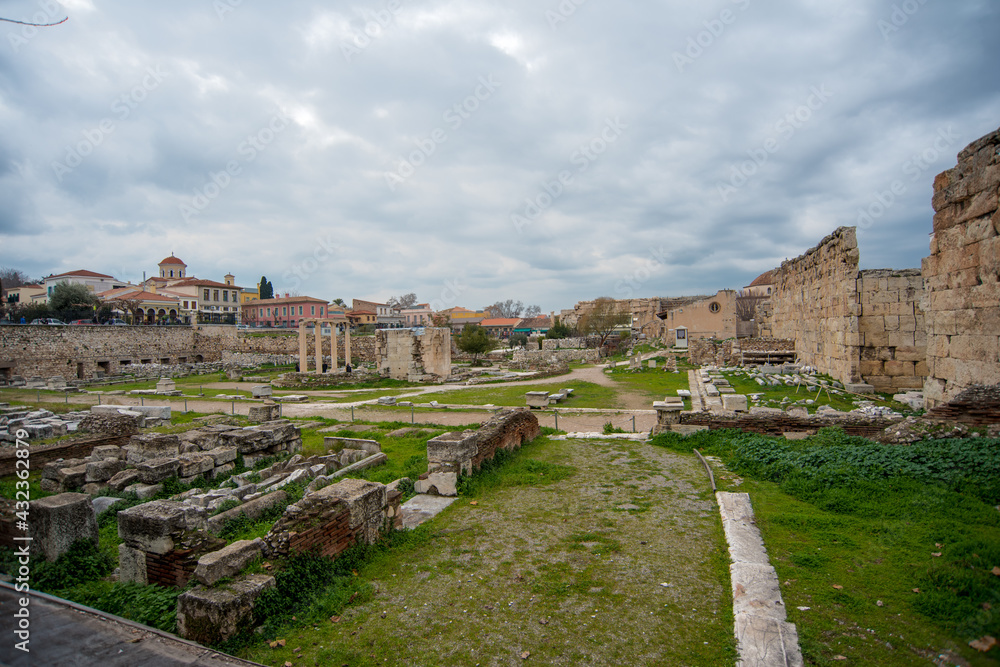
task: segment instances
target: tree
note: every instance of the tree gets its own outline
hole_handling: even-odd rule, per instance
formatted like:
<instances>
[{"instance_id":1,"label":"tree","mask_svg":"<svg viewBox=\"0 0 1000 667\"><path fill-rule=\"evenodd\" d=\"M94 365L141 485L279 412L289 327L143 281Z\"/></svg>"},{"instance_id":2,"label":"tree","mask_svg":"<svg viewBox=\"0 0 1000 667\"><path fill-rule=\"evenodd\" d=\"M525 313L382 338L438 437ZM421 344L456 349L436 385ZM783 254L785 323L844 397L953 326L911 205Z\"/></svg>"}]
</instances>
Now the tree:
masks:
<instances>
[{"instance_id":1,"label":"tree","mask_svg":"<svg viewBox=\"0 0 1000 667\"><path fill-rule=\"evenodd\" d=\"M125 316L124 319L132 324L141 324L145 317L145 312L142 305L141 299L134 292L106 300L105 305L111 309L112 313L117 312Z\"/></svg>"},{"instance_id":2,"label":"tree","mask_svg":"<svg viewBox=\"0 0 1000 667\"><path fill-rule=\"evenodd\" d=\"M531 318L540 316L542 312L540 306L536 305L531 305L526 308L524 315L525 318Z\"/></svg>"},{"instance_id":3,"label":"tree","mask_svg":"<svg viewBox=\"0 0 1000 667\"><path fill-rule=\"evenodd\" d=\"M476 324L465 326L456 341L456 345L460 350L469 354L473 355L473 365L477 362L479 355L484 354L495 348L497 344L496 340L491 338L486 330L482 327Z\"/></svg>"},{"instance_id":4,"label":"tree","mask_svg":"<svg viewBox=\"0 0 1000 667\"><path fill-rule=\"evenodd\" d=\"M443 313L435 313L430 316L433 327L441 328L445 328L450 327L450 318L447 313L441 312Z\"/></svg>"},{"instance_id":5,"label":"tree","mask_svg":"<svg viewBox=\"0 0 1000 667\"><path fill-rule=\"evenodd\" d=\"M333 304L339 305L338 306L346 308L346 304L342 298L337 298L332 301Z\"/></svg>"},{"instance_id":6,"label":"tree","mask_svg":"<svg viewBox=\"0 0 1000 667\"><path fill-rule=\"evenodd\" d=\"M508 347L512 349L515 347L526 347L529 340L527 334L523 332L519 332L511 335L508 339Z\"/></svg>"},{"instance_id":7,"label":"tree","mask_svg":"<svg viewBox=\"0 0 1000 667\"><path fill-rule=\"evenodd\" d=\"M546 334L545 339L564 339L569 337L575 332L568 326L561 323L557 315L553 324Z\"/></svg>"},{"instance_id":8,"label":"tree","mask_svg":"<svg viewBox=\"0 0 1000 667\"><path fill-rule=\"evenodd\" d=\"M5 289L10 289L34 283L23 271L7 267L4 267L0 269L0 293Z\"/></svg>"},{"instance_id":9,"label":"tree","mask_svg":"<svg viewBox=\"0 0 1000 667\"><path fill-rule=\"evenodd\" d=\"M593 308L580 317L578 328L582 334L599 336L599 347L603 347L610 336L617 328L631 323L631 312L622 304L610 297L601 297L595 300Z\"/></svg>"},{"instance_id":10,"label":"tree","mask_svg":"<svg viewBox=\"0 0 1000 667\"><path fill-rule=\"evenodd\" d=\"M498 301L485 309L489 311L491 318L519 318L524 310L523 303L520 301L515 302L512 298L505 301Z\"/></svg>"},{"instance_id":11,"label":"tree","mask_svg":"<svg viewBox=\"0 0 1000 667\"><path fill-rule=\"evenodd\" d=\"M93 317L95 308L101 301L84 285L61 282L56 284L49 299L49 306L51 310L57 313L64 319L81 319Z\"/></svg>"},{"instance_id":12,"label":"tree","mask_svg":"<svg viewBox=\"0 0 1000 667\"><path fill-rule=\"evenodd\" d=\"M388 299L387 303L391 308L401 310L410 308L417 303L417 297L415 293L409 293L398 297L393 296Z\"/></svg>"},{"instance_id":13,"label":"tree","mask_svg":"<svg viewBox=\"0 0 1000 667\"><path fill-rule=\"evenodd\" d=\"M274 298L273 285L267 280L266 276L263 275L258 285L259 297L261 300Z\"/></svg>"}]
</instances>

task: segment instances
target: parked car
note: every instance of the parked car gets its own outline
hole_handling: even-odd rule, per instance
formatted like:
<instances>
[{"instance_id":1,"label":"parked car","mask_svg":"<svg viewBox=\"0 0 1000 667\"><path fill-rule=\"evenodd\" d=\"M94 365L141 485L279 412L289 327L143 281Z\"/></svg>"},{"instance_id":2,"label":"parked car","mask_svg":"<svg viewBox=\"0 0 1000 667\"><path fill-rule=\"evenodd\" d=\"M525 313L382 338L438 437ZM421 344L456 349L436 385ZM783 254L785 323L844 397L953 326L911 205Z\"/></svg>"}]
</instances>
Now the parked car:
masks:
<instances>
[{"instance_id":1,"label":"parked car","mask_svg":"<svg viewBox=\"0 0 1000 667\"><path fill-rule=\"evenodd\" d=\"M74 320L69 323L71 325L94 325L93 320L87 319L77 319L79 320Z\"/></svg>"},{"instance_id":2,"label":"parked car","mask_svg":"<svg viewBox=\"0 0 1000 667\"><path fill-rule=\"evenodd\" d=\"M247 330L250 328L249 325L245 324L237 324L236 326L237 330Z\"/></svg>"},{"instance_id":3,"label":"parked car","mask_svg":"<svg viewBox=\"0 0 1000 667\"><path fill-rule=\"evenodd\" d=\"M106 325L121 326L128 326L126 322L120 319L115 318L109 320L105 323Z\"/></svg>"},{"instance_id":4,"label":"parked car","mask_svg":"<svg viewBox=\"0 0 1000 667\"><path fill-rule=\"evenodd\" d=\"M36 325L65 326L66 324L60 320L53 318L39 318L32 320L31 324Z\"/></svg>"}]
</instances>

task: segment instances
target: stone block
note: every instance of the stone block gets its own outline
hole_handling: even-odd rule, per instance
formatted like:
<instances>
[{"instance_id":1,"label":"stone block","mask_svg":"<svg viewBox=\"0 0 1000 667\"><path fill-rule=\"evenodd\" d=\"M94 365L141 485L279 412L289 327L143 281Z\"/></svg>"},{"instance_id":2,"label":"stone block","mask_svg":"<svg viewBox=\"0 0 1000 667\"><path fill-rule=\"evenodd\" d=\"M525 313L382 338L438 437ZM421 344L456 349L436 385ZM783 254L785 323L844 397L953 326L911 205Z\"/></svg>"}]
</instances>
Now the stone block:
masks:
<instances>
[{"instance_id":1,"label":"stone block","mask_svg":"<svg viewBox=\"0 0 1000 667\"><path fill-rule=\"evenodd\" d=\"M176 457L180 452L180 439L175 435L153 434L133 435L125 447L127 454L127 462L132 465L137 465L150 460L168 457Z\"/></svg>"},{"instance_id":2,"label":"stone block","mask_svg":"<svg viewBox=\"0 0 1000 667\"><path fill-rule=\"evenodd\" d=\"M176 458L158 458L145 461L137 465L136 470L138 471L140 481L144 484L156 484L172 477L176 477L182 463Z\"/></svg>"},{"instance_id":3,"label":"stone block","mask_svg":"<svg viewBox=\"0 0 1000 667\"><path fill-rule=\"evenodd\" d=\"M863 383L845 383L845 390L852 393L861 394L869 394L874 393L875 389L871 384Z\"/></svg>"},{"instance_id":4,"label":"stone block","mask_svg":"<svg viewBox=\"0 0 1000 667\"><path fill-rule=\"evenodd\" d=\"M457 488L458 474L454 472L435 472L428 474L426 479L420 479L416 481L414 486L417 493L450 497L457 496Z\"/></svg>"},{"instance_id":5,"label":"stone block","mask_svg":"<svg viewBox=\"0 0 1000 667\"><path fill-rule=\"evenodd\" d=\"M216 533L223 528L226 522L239 516L244 515L251 519L259 518L266 510L278 505L287 503L288 497L284 491L277 491L246 502L240 506L208 518L207 527L210 532ZM253 484L243 487L252 493L256 493L256 488Z\"/></svg>"},{"instance_id":6,"label":"stone block","mask_svg":"<svg viewBox=\"0 0 1000 667\"><path fill-rule=\"evenodd\" d=\"M194 574L195 579L204 584L211 585L223 578L232 576L238 573L251 562L262 555L263 549L263 542L260 538L253 540L242 540L231 544L219 550L206 554L199 558Z\"/></svg>"},{"instance_id":7,"label":"stone block","mask_svg":"<svg viewBox=\"0 0 1000 667\"><path fill-rule=\"evenodd\" d=\"M252 397L257 398L264 398L272 396L273 390L271 385L256 385L251 388Z\"/></svg>"},{"instance_id":8,"label":"stone block","mask_svg":"<svg viewBox=\"0 0 1000 667\"><path fill-rule=\"evenodd\" d=\"M370 544L378 540L380 535L382 511L386 504L386 489L384 485L379 483L355 479L345 479L320 490L309 496L321 501L338 499L343 501L350 510L350 526L353 528L364 525L364 540Z\"/></svg>"},{"instance_id":9,"label":"stone block","mask_svg":"<svg viewBox=\"0 0 1000 667\"><path fill-rule=\"evenodd\" d=\"M712 397L716 397L720 396L720 392L716 386L712 384L706 384L704 389L705 389L706 396Z\"/></svg>"},{"instance_id":10,"label":"stone block","mask_svg":"<svg viewBox=\"0 0 1000 667\"><path fill-rule=\"evenodd\" d=\"M274 445L276 441L271 431L261 430L241 430L227 432L222 434L221 439L225 446L235 447L242 454L250 454L262 451Z\"/></svg>"},{"instance_id":11,"label":"stone block","mask_svg":"<svg viewBox=\"0 0 1000 667\"><path fill-rule=\"evenodd\" d=\"M748 401L746 395L736 394L722 396L723 409L731 411L744 412L748 411Z\"/></svg>"},{"instance_id":12,"label":"stone block","mask_svg":"<svg viewBox=\"0 0 1000 667\"><path fill-rule=\"evenodd\" d=\"M77 466L66 468L59 468L57 480L64 488L77 488L86 483L87 464L82 464Z\"/></svg>"},{"instance_id":13,"label":"stone block","mask_svg":"<svg viewBox=\"0 0 1000 667\"><path fill-rule=\"evenodd\" d=\"M891 377L898 376L911 376L915 375L914 370L914 362L906 361L887 361L885 364L885 374Z\"/></svg>"},{"instance_id":14,"label":"stone block","mask_svg":"<svg viewBox=\"0 0 1000 667\"><path fill-rule=\"evenodd\" d=\"M235 580L225 587L215 588L196 587L179 596L177 602L177 627L179 636L208 646L227 639L243 629L252 616L256 600L264 591L275 586L275 579L269 575L258 574Z\"/></svg>"},{"instance_id":15,"label":"stone block","mask_svg":"<svg viewBox=\"0 0 1000 667\"><path fill-rule=\"evenodd\" d=\"M73 543L79 540L90 540L94 545L98 544L98 531L90 496L78 493L64 493L39 499L30 502L30 535L33 539L33 552L42 554L48 561L53 561L68 550Z\"/></svg>"},{"instance_id":16,"label":"stone block","mask_svg":"<svg viewBox=\"0 0 1000 667\"><path fill-rule=\"evenodd\" d=\"M526 405L530 408L541 408L548 407L549 403L549 396L548 392L540 391L536 391L532 392L526 392L525 396L526 398Z\"/></svg>"},{"instance_id":17,"label":"stone block","mask_svg":"<svg viewBox=\"0 0 1000 667\"><path fill-rule=\"evenodd\" d=\"M119 492L123 491L127 487L138 482L139 480L139 474L137 470L133 469L126 469L128 470L123 470L111 477L108 482L109 487Z\"/></svg>"},{"instance_id":18,"label":"stone block","mask_svg":"<svg viewBox=\"0 0 1000 667\"><path fill-rule=\"evenodd\" d=\"M94 461L86 464L86 473L85 478L87 483L98 482L106 482L111 479L125 468L125 462L119 459L115 458L111 459Z\"/></svg>"},{"instance_id":19,"label":"stone block","mask_svg":"<svg viewBox=\"0 0 1000 667\"><path fill-rule=\"evenodd\" d=\"M370 454L381 453L381 445L377 441L371 440L349 438L333 437L324 437L324 447L327 452L335 453L341 451L346 448L360 450Z\"/></svg>"},{"instance_id":20,"label":"stone block","mask_svg":"<svg viewBox=\"0 0 1000 667\"><path fill-rule=\"evenodd\" d=\"M213 457L203 454L185 454L178 457L179 465L177 471L177 475L182 478L196 477L212 471L216 465Z\"/></svg>"},{"instance_id":21,"label":"stone block","mask_svg":"<svg viewBox=\"0 0 1000 667\"><path fill-rule=\"evenodd\" d=\"M111 445L103 445L94 448L91 455L91 460L93 461L116 460L124 458L125 453L119 446Z\"/></svg>"},{"instance_id":22,"label":"stone block","mask_svg":"<svg viewBox=\"0 0 1000 667\"><path fill-rule=\"evenodd\" d=\"M148 585L148 579L146 563L146 552L142 550L131 547L124 543L120 543L118 548L119 554L119 569L118 580L122 583L136 583L144 585Z\"/></svg>"},{"instance_id":23,"label":"stone block","mask_svg":"<svg viewBox=\"0 0 1000 667\"><path fill-rule=\"evenodd\" d=\"M276 419L280 416L281 410L280 406L276 404L274 405L269 405L253 406L249 408L248 416L249 421L256 423L265 423Z\"/></svg>"},{"instance_id":24,"label":"stone block","mask_svg":"<svg viewBox=\"0 0 1000 667\"><path fill-rule=\"evenodd\" d=\"M238 450L234 447L220 447L206 451L205 454L213 459L215 466L221 466L225 464L234 462L237 458L238 454Z\"/></svg>"},{"instance_id":25,"label":"stone block","mask_svg":"<svg viewBox=\"0 0 1000 667\"><path fill-rule=\"evenodd\" d=\"M132 547L141 549L147 552L162 554L173 550L175 538L190 530L198 530L204 527L206 515L204 508L174 501L160 500L136 506L119 512L117 516L119 537Z\"/></svg>"},{"instance_id":26,"label":"stone block","mask_svg":"<svg viewBox=\"0 0 1000 667\"><path fill-rule=\"evenodd\" d=\"M103 482L91 482L83 485L79 490L83 493L92 496L100 495L106 492L109 488L108 484Z\"/></svg>"}]
</instances>

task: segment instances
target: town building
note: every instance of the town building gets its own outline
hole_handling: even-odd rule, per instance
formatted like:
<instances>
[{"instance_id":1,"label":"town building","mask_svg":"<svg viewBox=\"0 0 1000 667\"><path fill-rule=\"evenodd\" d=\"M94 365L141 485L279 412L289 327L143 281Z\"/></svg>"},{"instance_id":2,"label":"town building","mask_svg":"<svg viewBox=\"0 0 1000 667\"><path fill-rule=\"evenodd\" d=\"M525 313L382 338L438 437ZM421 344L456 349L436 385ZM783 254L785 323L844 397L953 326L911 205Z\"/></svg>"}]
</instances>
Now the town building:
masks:
<instances>
[{"instance_id":1,"label":"town building","mask_svg":"<svg viewBox=\"0 0 1000 667\"><path fill-rule=\"evenodd\" d=\"M513 333L518 324L522 321L521 318L492 318L485 319L479 324L492 336L499 339L504 340L510 337Z\"/></svg>"},{"instance_id":2,"label":"town building","mask_svg":"<svg viewBox=\"0 0 1000 667\"><path fill-rule=\"evenodd\" d=\"M416 304L409 308L402 309L400 312L403 322L403 326L408 328L433 326L432 318L435 313L427 302L422 304Z\"/></svg>"},{"instance_id":3,"label":"town building","mask_svg":"<svg viewBox=\"0 0 1000 667\"><path fill-rule=\"evenodd\" d=\"M78 284L86 286L88 290L96 294L116 288L129 286L128 282L120 281L112 276L81 269L47 277L43 282L45 290L46 299L51 298L56 285L61 283L70 284Z\"/></svg>"},{"instance_id":4,"label":"town building","mask_svg":"<svg viewBox=\"0 0 1000 667\"><path fill-rule=\"evenodd\" d=\"M687 338L692 339L709 338L722 339L735 338L737 334L737 320L736 307L737 293L733 290L721 290L716 295L708 297L697 297L672 303L673 307L658 314L663 323L664 331L662 337L666 344L673 345L676 341L676 328L683 328L687 330Z\"/></svg>"},{"instance_id":5,"label":"town building","mask_svg":"<svg viewBox=\"0 0 1000 667\"><path fill-rule=\"evenodd\" d=\"M241 321L245 324L262 327L296 328L301 320L328 318L330 314L327 309L328 305L325 300L308 296L292 296L286 293L284 297L260 300L241 305Z\"/></svg>"}]
</instances>

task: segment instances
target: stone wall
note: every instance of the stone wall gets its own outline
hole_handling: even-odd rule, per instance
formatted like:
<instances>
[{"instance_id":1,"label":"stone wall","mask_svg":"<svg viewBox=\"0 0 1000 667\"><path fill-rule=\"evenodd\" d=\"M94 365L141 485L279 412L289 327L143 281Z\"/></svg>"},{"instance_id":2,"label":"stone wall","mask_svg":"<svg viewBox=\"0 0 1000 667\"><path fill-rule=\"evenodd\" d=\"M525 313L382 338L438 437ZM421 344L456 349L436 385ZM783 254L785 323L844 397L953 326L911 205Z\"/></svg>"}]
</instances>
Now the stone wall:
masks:
<instances>
[{"instance_id":1,"label":"stone wall","mask_svg":"<svg viewBox=\"0 0 1000 667\"><path fill-rule=\"evenodd\" d=\"M859 253L854 227L841 227L803 255L783 263L774 273L775 290L768 309L771 317L761 325L761 335L775 338L794 339L799 360L844 382L857 383L860 379L860 348L858 319L861 313L857 290Z\"/></svg>"},{"instance_id":2,"label":"stone wall","mask_svg":"<svg viewBox=\"0 0 1000 667\"><path fill-rule=\"evenodd\" d=\"M102 435L87 436L43 446L31 446L30 470L41 470L48 464L59 459L75 459L89 457L95 448L101 446L115 446L119 447L127 443L129 436L112 436L101 434ZM0 449L0 477L15 474L16 450L12 447Z\"/></svg>"},{"instance_id":3,"label":"stone wall","mask_svg":"<svg viewBox=\"0 0 1000 667\"><path fill-rule=\"evenodd\" d=\"M974 384L992 384L1000 381L1000 235L1000 211L997 206L1000 193L1000 134L999 130L976 140L959 153L957 166L938 175L934 183L933 207L935 211L929 257L923 260L923 275L926 282L927 354L928 376L923 387L928 408L946 402Z\"/></svg>"},{"instance_id":4,"label":"stone wall","mask_svg":"<svg viewBox=\"0 0 1000 667\"><path fill-rule=\"evenodd\" d=\"M588 349L530 350L514 350L512 362L518 365L548 365L563 364L576 361L597 362L600 358L600 350L595 348Z\"/></svg>"},{"instance_id":5,"label":"stone wall","mask_svg":"<svg viewBox=\"0 0 1000 667\"><path fill-rule=\"evenodd\" d=\"M263 335L240 331L232 326L48 326L0 325L0 380L12 377L62 377L66 379L93 379L99 370L108 376L132 372L135 366L146 364L187 364L222 361L224 351L249 354L272 355L298 355L298 333ZM372 363L375 359L375 338L371 336L358 336L351 339L352 356L359 362ZM344 362L344 341L341 335L338 341L338 358ZM314 338L310 330L309 337L310 356L314 351ZM324 341L324 354L329 354L330 343L327 335Z\"/></svg>"},{"instance_id":6,"label":"stone wall","mask_svg":"<svg viewBox=\"0 0 1000 667\"><path fill-rule=\"evenodd\" d=\"M375 336L377 361L380 374L385 377L413 382L447 378L451 373L451 357L452 349L451 330L447 328L426 328L420 333L414 329L394 329L377 331Z\"/></svg>"},{"instance_id":7,"label":"stone wall","mask_svg":"<svg viewBox=\"0 0 1000 667\"><path fill-rule=\"evenodd\" d=\"M924 419L957 422L977 426L1000 424L1000 384L991 386L975 385L965 390L947 403L938 406L930 410L924 415Z\"/></svg>"},{"instance_id":8,"label":"stone wall","mask_svg":"<svg viewBox=\"0 0 1000 667\"><path fill-rule=\"evenodd\" d=\"M704 412L682 412L680 418L681 426L702 426L713 430L720 429L738 429L742 431L778 436L788 432L815 432L824 427L835 426L841 427L846 433L870 438L882 433L885 429L899 421L886 418L875 418L858 416L842 417L829 417L814 415L807 417L794 416L776 409L773 414L740 414L736 416L730 416Z\"/></svg>"},{"instance_id":9,"label":"stone wall","mask_svg":"<svg viewBox=\"0 0 1000 667\"><path fill-rule=\"evenodd\" d=\"M918 269L896 271L884 269L861 271L857 281L857 286L860 315L858 319L860 351L860 376L878 391L891 393L900 390L917 390L922 389L927 372L926 353L927 339L925 317L921 304L924 294L924 281Z\"/></svg>"},{"instance_id":10,"label":"stone wall","mask_svg":"<svg viewBox=\"0 0 1000 667\"><path fill-rule=\"evenodd\" d=\"M585 349L589 346L587 338L581 337L557 339L542 339L542 350L546 351L564 349Z\"/></svg>"}]
</instances>

